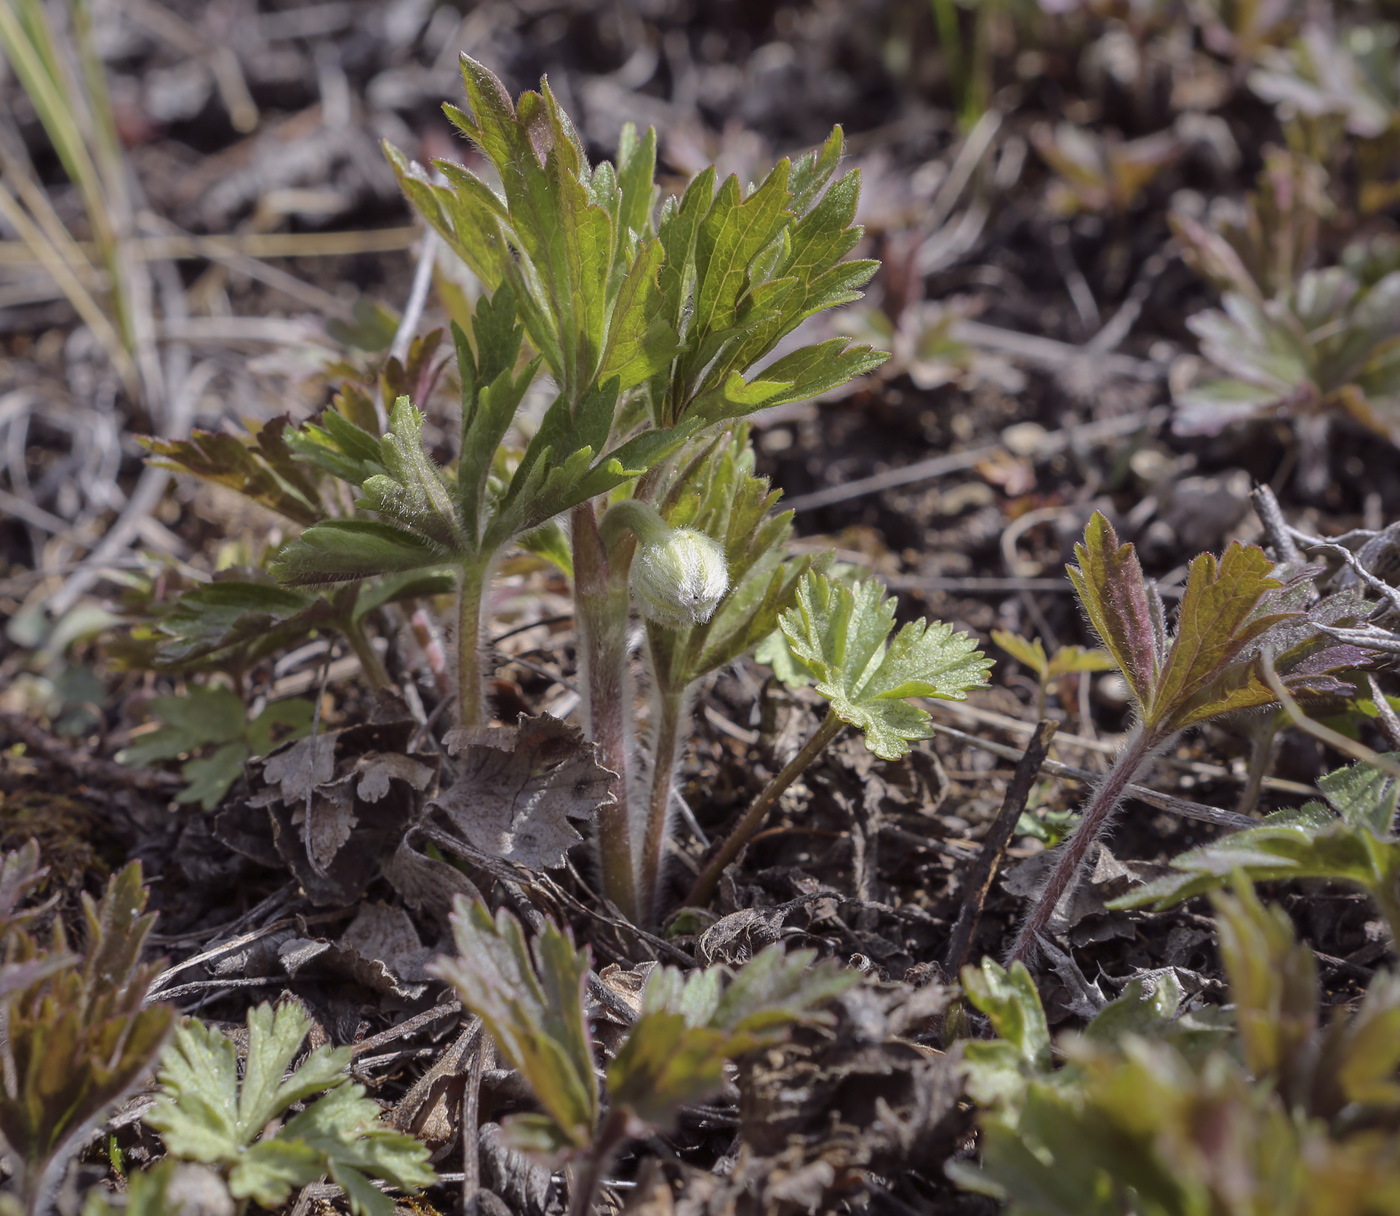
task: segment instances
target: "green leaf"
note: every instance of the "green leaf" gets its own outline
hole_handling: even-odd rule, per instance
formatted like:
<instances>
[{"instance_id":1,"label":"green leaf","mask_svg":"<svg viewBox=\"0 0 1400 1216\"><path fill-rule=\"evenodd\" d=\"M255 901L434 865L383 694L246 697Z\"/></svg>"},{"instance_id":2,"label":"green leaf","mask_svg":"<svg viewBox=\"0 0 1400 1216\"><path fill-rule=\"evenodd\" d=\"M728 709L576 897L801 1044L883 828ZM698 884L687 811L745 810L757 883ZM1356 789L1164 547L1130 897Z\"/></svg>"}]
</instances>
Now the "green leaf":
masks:
<instances>
[{"instance_id":1,"label":"green leaf","mask_svg":"<svg viewBox=\"0 0 1400 1216\"><path fill-rule=\"evenodd\" d=\"M1324 776L1318 781L1334 810L1316 801L1265 816L1258 826L1233 834L1172 859L1172 872L1111 902L1110 908L1153 907L1160 910L1200 894L1225 887L1240 873L1253 882L1297 878L1316 878L1346 883L1368 893L1380 906L1394 934L1400 927L1396 914L1396 892L1400 890L1400 842L1392 833L1397 794L1394 779L1362 762Z\"/></svg>"},{"instance_id":2,"label":"green leaf","mask_svg":"<svg viewBox=\"0 0 1400 1216\"><path fill-rule=\"evenodd\" d=\"M182 767L181 772L188 784L176 797L178 803L198 803L207 811L215 811L242 772L242 765L251 753L248 743L240 739L223 745L208 756L189 760Z\"/></svg>"},{"instance_id":3,"label":"green leaf","mask_svg":"<svg viewBox=\"0 0 1400 1216\"><path fill-rule=\"evenodd\" d=\"M164 1093L143 1119L160 1133L171 1153L184 1159L212 1164L235 1159L244 1142L238 1120L238 1057L233 1041L195 1019L185 1019L177 1028L172 1042L161 1057L158 1079Z\"/></svg>"},{"instance_id":4,"label":"green leaf","mask_svg":"<svg viewBox=\"0 0 1400 1216\"><path fill-rule=\"evenodd\" d=\"M519 1070L556 1126L558 1142L577 1148L590 1146L597 1125L599 1097L583 1003L583 982L588 970L588 951L575 949L570 938L548 923L530 952L518 921L503 909L494 920L481 901L470 903L458 896L451 919L459 958L438 958L430 969L456 989L465 1006L482 1019L503 1058Z\"/></svg>"},{"instance_id":5,"label":"green leaf","mask_svg":"<svg viewBox=\"0 0 1400 1216\"><path fill-rule=\"evenodd\" d=\"M1359 648L1333 643L1322 630L1351 609L1332 596L1305 611L1307 587L1297 580L1286 586L1273 575L1273 565L1259 548L1232 543L1219 561L1207 553L1192 560L1178 613L1175 635L1168 639L1159 598L1144 578L1132 545L1120 545L1109 521L1096 512L1076 553L1080 565L1066 568L1090 620L1127 679L1148 737L1161 744L1186 727L1223 714L1275 704L1275 697L1255 666L1265 646L1274 653L1274 665L1284 684L1300 695L1333 695L1347 688L1334 674L1370 661Z\"/></svg>"},{"instance_id":6,"label":"green leaf","mask_svg":"<svg viewBox=\"0 0 1400 1216\"><path fill-rule=\"evenodd\" d=\"M279 418L252 432L247 439L221 432L193 431L189 440L141 440L151 453L150 464L175 471L190 473L228 488L304 526L325 517L325 508L313 483L294 460L287 418Z\"/></svg>"},{"instance_id":7,"label":"green leaf","mask_svg":"<svg viewBox=\"0 0 1400 1216\"><path fill-rule=\"evenodd\" d=\"M109 880L100 901L85 893L81 897L84 942L80 958L73 959L61 921L54 926L50 949L45 950L23 929L10 925L5 961L20 968L17 976L0 964L0 986L8 989L1 1011L5 1022L4 1074L0 1081L0 1131L11 1159L19 1162L30 1178L42 1178L52 1162L64 1159L76 1136L95 1125L109 1108L132 1089L159 1052L174 1019L171 1006L145 1001L157 966L140 962L155 915L144 913L148 896L139 862L132 862ZM10 880L25 886L23 857L16 872L6 865Z\"/></svg>"},{"instance_id":8,"label":"green leaf","mask_svg":"<svg viewBox=\"0 0 1400 1216\"><path fill-rule=\"evenodd\" d=\"M1111 655L1107 651L1100 649L1089 649L1076 645L1059 648L1051 660L1049 667L1049 674L1052 678L1060 675L1072 673L1088 673L1112 670L1117 666Z\"/></svg>"},{"instance_id":9,"label":"green leaf","mask_svg":"<svg viewBox=\"0 0 1400 1216\"><path fill-rule=\"evenodd\" d=\"M316 423L308 423L297 429L285 432L286 443L302 462L316 466L350 485L358 488L371 477L385 472L381 459L381 441L373 434L355 423L348 415L349 403L337 396L338 407L324 410Z\"/></svg>"},{"instance_id":10,"label":"green leaf","mask_svg":"<svg viewBox=\"0 0 1400 1216\"><path fill-rule=\"evenodd\" d=\"M275 1008L264 1004L248 1011L247 1058L240 1085L237 1049L230 1038L190 1018L183 1023L161 1061L159 1079L163 1094L145 1118L162 1136L171 1155L227 1168L230 1193L272 1208L284 1202L293 1187L306 1185L328 1172L347 1189L354 1211L384 1216L387 1199L367 1183L370 1175L412 1192L435 1181L425 1145L382 1126L377 1105L365 1098L362 1086L348 1083L349 1048L318 1047L289 1075L288 1070L312 1024L300 1006L288 1001ZM279 1126L290 1107L324 1091L325 1095ZM365 1189L380 1197L369 1200Z\"/></svg>"},{"instance_id":11,"label":"green leaf","mask_svg":"<svg viewBox=\"0 0 1400 1216\"><path fill-rule=\"evenodd\" d=\"M1266 593L1281 588L1281 582L1271 576L1273 564L1259 547L1232 543L1218 563L1211 554L1202 554L1190 563L1186 586L1181 599L1172 646L1155 685L1146 713L1149 723L1170 722L1179 728L1220 712L1202 693L1211 693L1213 683L1260 637L1274 626L1302 614L1267 611ZM1251 689L1237 687L1231 691L1230 708L1244 708L1243 699L1251 695ZM1255 704L1271 704L1274 698L1261 681L1253 681L1260 686Z\"/></svg>"},{"instance_id":12,"label":"green leaf","mask_svg":"<svg viewBox=\"0 0 1400 1216\"><path fill-rule=\"evenodd\" d=\"M964 700L968 689L985 685L990 663L970 637L943 623L920 621L907 624L889 641L896 607L876 581L843 583L809 571L797 586L797 606L781 615L780 624L795 657L818 674L817 690L830 700L833 711L844 721L860 727L871 751L885 759L896 759L908 752L908 741L930 737L929 714L906 701L915 695Z\"/></svg>"},{"instance_id":13,"label":"green leaf","mask_svg":"<svg viewBox=\"0 0 1400 1216\"><path fill-rule=\"evenodd\" d=\"M1050 1041L1048 1026L1035 984L1025 966L1018 961L1007 971L990 959L984 959L980 968L964 967L960 977L968 1000L989 1018L998 1037L1015 1048L1027 1069L1040 1073L1048 1072L1051 1066Z\"/></svg>"},{"instance_id":14,"label":"green leaf","mask_svg":"<svg viewBox=\"0 0 1400 1216\"><path fill-rule=\"evenodd\" d=\"M310 732L314 715L314 705L308 700L297 698L269 703L258 716L249 723L245 734L253 755L263 756L274 747L289 740L303 737ZM278 727L285 728L273 738Z\"/></svg>"},{"instance_id":15,"label":"green leaf","mask_svg":"<svg viewBox=\"0 0 1400 1216\"><path fill-rule=\"evenodd\" d=\"M356 588L355 600L350 619L357 624L372 612L386 604L415 599L427 599L452 593L458 588L458 576L456 570L451 567L410 571L364 581Z\"/></svg>"},{"instance_id":16,"label":"green leaf","mask_svg":"<svg viewBox=\"0 0 1400 1216\"><path fill-rule=\"evenodd\" d=\"M758 254L793 217L786 207L792 197L786 188L791 165L785 158L776 166L760 186L743 199L738 178L732 175L722 184L697 233L695 250L696 284L695 313L692 322L691 341L700 344L707 333L731 327L736 319L736 305L746 282L748 266Z\"/></svg>"},{"instance_id":17,"label":"green leaf","mask_svg":"<svg viewBox=\"0 0 1400 1216\"><path fill-rule=\"evenodd\" d=\"M994 643L1014 659L1031 669L1044 679L1050 675L1050 666L1040 639L1029 640L1008 630L992 630L991 637Z\"/></svg>"},{"instance_id":18,"label":"green leaf","mask_svg":"<svg viewBox=\"0 0 1400 1216\"><path fill-rule=\"evenodd\" d=\"M121 763L138 766L175 758L210 744L222 744L243 738L246 722L242 700L229 689L208 685L190 685L184 695L156 697L150 701L150 712L168 725L141 737L117 756Z\"/></svg>"},{"instance_id":19,"label":"green leaf","mask_svg":"<svg viewBox=\"0 0 1400 1216\"><path fill-rule=\"evenodd\" d=\"M424 450L422 442L422 416L405 395L397 399L391 415L389 432L381 439L380 454L385 473L373 475L365 480L362 487L364 495L355 505L375 512L449 552L459 543L456 509L441 472Z\"/></svg>"},{"instance_id":20,"label":"green leaf","mask_svg":"<svg viewBox=\"0 0 1400 1216\"><path fill-rule=\"evenodd\" d=\"M284 1139L279 1136L253 1144L241 1153L229 1173L229 1192L236 1200L252 1199L264 1208L277 1208L285 1203L294 1187L301 1187L316 1181L324 1171L322 1155L309 1145L296 1140Z\"/></svg>"},{"instance_id":21,"label":"green leaf","mask_svg":"<svg viewBox=\"0 0 1400 1216\"><path fill-rule=\"evenodd\" d=\"M516 296L510 284L505 282L492 297L482 294L473 317L473 336L478 351L475 355L464 333L454 325L453 331L462 383L462 427L457 479L457 507L464 535L475 542L481 535L487 503L487 485L494 457L540 365L540 359L529 362L518 377L514 371L524 332L516 322Z\"/></svg>"},{"instance_id":22,"label":"green leaf","mask_svg":"<svg viewBox=\"0 0 1400 1216\"><path fill-rule=\"evenodd\" d=\"M815 951L803 950L787 954L775 944L760 952L724 985L728 970L718 966L683 977L676 969L661 967L652 970L642 994L642 1012L608 1070L608 1093L611 1106L627 1110L636 1133L668 1126L682 1105L697 1101L720 1087L725 1061L783 1040L793 1025L830 1020L818 1008L859 981L858 975L829 963L814 965Z\"/></svg>"},{"instance_id":23,"label":"green leaf","mask_svg":"<svg viewBox=\"0 0 1400 1216\"><path fill-rule=\"evenodd\" d=\"M1368 832L1380 840L1391 836L1396 815L1397 801L1400 796L1400 785L1394 777L1365 762L1357 763L1331 772L1318 779L1318 787L1349 828ZM1400 753L1385 753L1383 758L1400 762Z\"/></svg>"},{"instance_id":24,"label":"green leaf","mask_svg":"<svg viewBox=\"0 0 1400 1216\"><path fill-rule=\"evenodd\" d=\"M212 670L244 671L266 656L297 643L334 618L335 610L327 598L249 579L227 578L186 591L157 619L153 627L159 641L155 665L158 669L185 672Z\"/></svg>"},{"instance_id":25,"label":"green leaf","mask_svg":"<svg viewBox=\"0 0 1400 1216\"><path fill-rule=\"evenodd\" d=\"M1236 1007L1236 1019L1245 1062L1257 1081L1278 1083L1287 1098L1304 1098L1293 1086L1304 1083L1304 1045L1317 1029L1319 990L1315 955L1306 945L1299 943L1288 915L1278 906L1264 907L1247 880L1237 874L1231 895L1213 894L1221 959Z\"/></svg>"},{"instance_id":26,"label":"green leaf","mask_svg":"<svg viewBox=\"0 0 1400 1216\"><path fill-rule=\"evenodd\" d=\"M620 286L609 328L607 345L600 363L598 378L603 381L616 376L623 391L627 391L666 369L681 348L677 334L662 314L663 302L659 277L664 251L660 240L651 240L641 247Z\"/></svg>"},{"instance_id":27,"label":"green leaf","mask_svg":"<svg viewBox=\"0 0 1400 1216\"><path fill-rule=\"evenodd\" d=\"M452 549L403 529L386 524L360 520L334 520L313 526L284 548L268 568L279 580L295 585L341 582L384 574L400 573L446 564L456 556Z\"/></svg>"},{"instance_id":28,"label":"green leaf","mask_svg":"<svg viewBox=\"0 0 1400 1216\"><path fill-rule=\"evenodd\" d=\"M206 685L191 685L183 696L154 697L150 703L150 711L161 719L186 731L200 743L220 743L243 735L246 719L242 701L235 692L223 687Z\"/></svg>"}]
</instances>

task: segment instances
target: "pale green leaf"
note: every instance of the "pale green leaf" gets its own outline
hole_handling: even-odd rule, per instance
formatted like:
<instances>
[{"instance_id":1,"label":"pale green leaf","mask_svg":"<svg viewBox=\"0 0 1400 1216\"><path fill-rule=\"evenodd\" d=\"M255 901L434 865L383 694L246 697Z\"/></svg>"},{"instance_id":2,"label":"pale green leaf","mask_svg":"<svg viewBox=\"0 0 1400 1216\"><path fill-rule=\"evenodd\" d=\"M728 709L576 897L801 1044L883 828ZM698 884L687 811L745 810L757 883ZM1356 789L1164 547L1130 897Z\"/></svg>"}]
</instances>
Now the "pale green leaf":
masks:
<instances>
[{"instance_id":1,"label":"pale green leaf","mask_svg":"<svg viewBox=\"0 0 1400 1216\"><path fill-rule=\"evenodd\" d=\"M992 631L991 638L996 645L1017 661L1028 667L1042 677L1048 676L1050 667L1043 645L1039 638L1030 640L1008 630L998 629Z\"/></svg>"},{"instance_id":2,"label":"pale green leaf","mask_svg":"<svg viewBox=\"0 0 1400 1216\"><path fill-rule=\"evenodd\" d=\"M324 1171L323 1156L310 1146L302 1142L271 1138L252 1145L238 1157L228 1176L229 1190L235 1199L252 1199L264 1208L276 1208L285 1203L294 1187L304 1186L316 1181Z\"/></svg>"},{"instance_id":3,"label":"pale green leaf","mask_svg":"<svg viewBox=\"0 0 1400 1216\"><path fill-rule=\"evenodd\" d=\"M216 809L242 772L242 765L252 752L246 741L240 739L224 744L208 756L189 760L182 766L181 774L189 784L175 797L178 803L199 803L207 812Z\"/></svg>"},{"instance_id":4,"label":"pale green leaf","mask_svg":"<svg viewBox=\"0 0 1400 1216\"><path fill-rule=\"evenodd\" d=\"M896 759L908 751L908 741L931 736L928 713L904 700L912 695L964 700L969 689L985 685L990 662L978 649L974 640L943 623L921 621L907 624L890 640L896 607L876 581L844 583L810 571L799 582L796 607L782 614L780 624L795 657L818 675L817 687L841 720L860 727L872 752L886 759Z\"/></svg>"}]
</instances>

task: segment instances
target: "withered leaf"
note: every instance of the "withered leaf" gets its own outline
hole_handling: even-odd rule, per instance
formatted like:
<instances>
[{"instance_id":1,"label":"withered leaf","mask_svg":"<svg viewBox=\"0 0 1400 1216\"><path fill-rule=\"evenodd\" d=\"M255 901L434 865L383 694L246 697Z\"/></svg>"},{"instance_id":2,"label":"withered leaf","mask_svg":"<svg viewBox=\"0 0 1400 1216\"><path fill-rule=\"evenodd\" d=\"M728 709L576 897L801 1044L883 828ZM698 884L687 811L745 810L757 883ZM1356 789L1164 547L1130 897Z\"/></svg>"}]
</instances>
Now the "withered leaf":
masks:
<instances>
[{"instance_id":1,"label":"withered leaf","mask_svg":"<svg viewBox=\"0 0 1400 1216\"><path fill-rule=\"evenodd\" d=\"M322 906L354 902L374 877L383 860L393 856L418 811L421 793L437 779L438 757L403 755L415 725L400 702L383 696L372 705L372 722L329 732L287 746L248 766L250 792L245 808L264 810L269 819L276 859L293 873L313 903ZM270 851L243 817L220 818L218 831L226 843L267 865Z\"/></svg>"},{"instance_id":2,"label":"withered leaf","mask_svg":"<svg viewBox=\"0 0 1400 1216\"><path fill-rule=\"evenodd\" d=\"M395 853L382 867L382 874L414 912L425 912L445 924L451 910L453 898L460 894L471 900L481 898L480 892L470 880L452 865L419 852L406 839L401 841Z\"/></svg>"},{"instance_id":3,"label":"withered leaf","mask_svg":"<svg viewBox=\"0 0 1400 1216\"><path fill-rule=\"evenodd\" d=\"M518 726L506 728L460 728L449 733L445 742L459 757L460 777L431 803L466 841L481 852L536 869L562 867L567 851L583 839L570 820L586 820L612 801L609 785L615 776L595 763L595 748L577 729L546 715L522 718Z\"/></svg>"},{"instance_id":4,"label":"withered leaf","mask_svg":"<svg viewBox=\"0 0 1400 1216\"><path fill-rule=\"evenodd\" d=\"M301 822L303 842L309 857L318 871L323 873L350 837L355 824L354 799L350 785L353 775L321 787L314 792L307 807L299 812L293 810L292 823Z\"/></svg>"},{"instance_id":5,"label":"withered leaf","mask_svg":"<svg viewBox=\"0 0 1400 1216\"><path fill-rule=\"evenodd\" d=\"M408 782L415 790L424 791L437 772L434 768L402 753L370 753L360 758L355 767L360 778L356 793L367 802L377 802L389 792L391 780L398 779Z\"/></svg>"},{"instance_id":6,"label":"withered leaf","mask_svg":"<svg viewBox=\"0 0 1400 1216\"><path fill-rule=\"evenodd\" d=\"M363 906L337 943L342 949L354 951L367 960L376 960L383 963L400 979L413 982L427 982L428 976L424 968L433 951L423 945L412 921L404 910L377 901Z\"/></svg>"},{"instance_id":7,"label":"withered leaf","mask_svg":"<svg viewBox=\"0 0 1400 1216\"><path fill-rule=\"evenodd\" d=\"M275 794L268 789L254 805L267 805L275 796L288 803L304 802L310 790L334 779L335 771L337 732L322 733L299 740L269 755L263 765L262 774L267 784L279 786Z\"/></svg>"}]
</instances>

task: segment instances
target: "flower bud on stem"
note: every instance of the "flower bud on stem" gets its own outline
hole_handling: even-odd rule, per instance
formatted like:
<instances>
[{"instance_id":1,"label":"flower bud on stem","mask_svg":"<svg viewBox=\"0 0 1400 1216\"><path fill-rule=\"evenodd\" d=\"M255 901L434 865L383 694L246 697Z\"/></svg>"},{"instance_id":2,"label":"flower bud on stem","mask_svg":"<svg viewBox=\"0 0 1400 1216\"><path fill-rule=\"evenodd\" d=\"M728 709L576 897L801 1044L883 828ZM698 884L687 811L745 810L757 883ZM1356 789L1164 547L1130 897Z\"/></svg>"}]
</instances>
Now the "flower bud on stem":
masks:
<instances>
[{"instance_id":1,"label":"flower bud on stem","mask_svg":"<svg viewBox=\"0 0 1400 1216\"><path fill-rule=\"evenodd\" d=\"M636 536L638 545L631 572L631 590L644 616L672 629L708 622L729 587L728 571L723 545L703 533L691 528L671 528L654 508L633 498L611 505L598 527L605 550L610 551L627 530Z\"/></svg>"}]
</instances>

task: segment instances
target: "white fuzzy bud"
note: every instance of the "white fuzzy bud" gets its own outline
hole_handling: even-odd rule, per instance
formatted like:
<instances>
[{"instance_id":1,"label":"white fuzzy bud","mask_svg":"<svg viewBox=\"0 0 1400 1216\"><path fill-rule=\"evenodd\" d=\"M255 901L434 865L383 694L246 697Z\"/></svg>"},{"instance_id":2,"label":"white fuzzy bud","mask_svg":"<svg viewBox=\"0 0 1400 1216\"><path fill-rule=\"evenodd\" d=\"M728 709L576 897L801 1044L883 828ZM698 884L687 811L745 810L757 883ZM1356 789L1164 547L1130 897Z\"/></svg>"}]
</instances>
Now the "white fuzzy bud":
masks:
<instances>
[{"instance_id":1,"label":"white fuzzy bud","mask_svg":"<svg viewBox=\"0 0 1400 1216\"><path fill-rule=\"evenodd\" d=\"M723 547L709 536L690 528L669 529L665 536L639 545L631 569L631 588L645 617L671 628L680 628L709 621L729 587L727 563Z\"/></svg>"}]
</instances>

